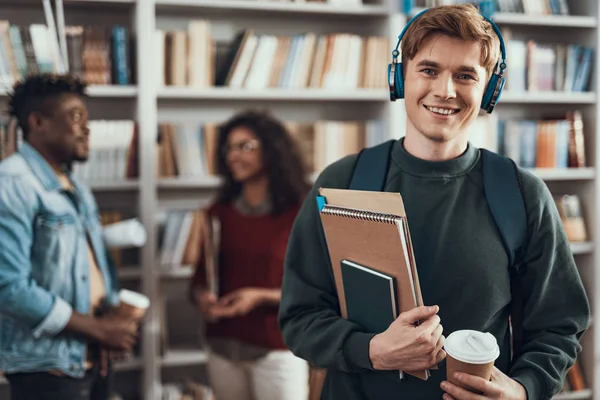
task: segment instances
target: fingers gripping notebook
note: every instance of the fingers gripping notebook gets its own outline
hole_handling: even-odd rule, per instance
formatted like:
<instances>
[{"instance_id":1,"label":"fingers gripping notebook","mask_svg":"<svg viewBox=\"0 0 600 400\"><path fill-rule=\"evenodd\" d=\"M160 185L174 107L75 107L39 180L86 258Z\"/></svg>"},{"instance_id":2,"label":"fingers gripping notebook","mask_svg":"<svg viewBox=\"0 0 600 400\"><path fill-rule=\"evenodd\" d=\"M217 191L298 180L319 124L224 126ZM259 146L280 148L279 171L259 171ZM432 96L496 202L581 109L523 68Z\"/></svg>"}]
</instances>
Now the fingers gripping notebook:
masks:
<instances>
[{"instance_id":1,"label":"fingers gripping notebook","mask_svg":"<svg viewBox=\"0 0 600 400\"><path fill-rule=\"evenodd\" d=\"M351 293L345 286L348 274L348 262L391 278L396 292L394 296L397 302L397 314L389 321L389 316L383 315L388 308L372 310L374 319L380 321L388 318L389 322L386 327L401 313L423 305L408 226L401 197L398 193L354 191L338 189L320 189L320 196L317 200L320 204L320 216L326 239L342 316L347 319L354 320L348 316L361 310L356 310L357 298L346 298L346 293ZM429 371L406 372L425 380L429 377ZM369 296L381 295L370 290ZM366 285L364 292L354 296L367 295ZM349 312L348 305L356 307ZM379 333L386 329L379 329L374 333Z\"/></svg>"}]
</instances>

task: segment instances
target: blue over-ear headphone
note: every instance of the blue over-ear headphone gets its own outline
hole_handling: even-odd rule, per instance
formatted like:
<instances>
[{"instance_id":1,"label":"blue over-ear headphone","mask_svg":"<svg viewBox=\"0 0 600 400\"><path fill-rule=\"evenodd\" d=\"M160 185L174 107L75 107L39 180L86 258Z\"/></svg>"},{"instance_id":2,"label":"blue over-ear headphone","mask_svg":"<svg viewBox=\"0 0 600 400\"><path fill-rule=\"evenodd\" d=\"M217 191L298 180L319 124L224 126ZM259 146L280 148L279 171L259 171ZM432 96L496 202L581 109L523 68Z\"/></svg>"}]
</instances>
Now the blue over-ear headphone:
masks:
<instances>
[{"instance_id":1,"label":"blue over-ear headphone","mask_svg":"<svg viewBox=\"0 0 600 400\"><path fill-rule=\"evenodd\" d=\"M490 19L483 15L481 16L491 24L499 39L501 51L501 59L496 65L494 72L490 78L482 99L481 108L490 113L492 112L499 99L505 84L504 72L507 67L506 60L506 52L503 38L499 29ZM395 49L392 53L393 61L388 67L388 79L390 94L390 100L393 101L404 98L404 87L402 63L398 63L398 59L399 53L398 49L401 41L404 35L411 23L428 10L424 10L419 13L410 20L406 25L399 36Z\"/></svg>"}]
</instances>

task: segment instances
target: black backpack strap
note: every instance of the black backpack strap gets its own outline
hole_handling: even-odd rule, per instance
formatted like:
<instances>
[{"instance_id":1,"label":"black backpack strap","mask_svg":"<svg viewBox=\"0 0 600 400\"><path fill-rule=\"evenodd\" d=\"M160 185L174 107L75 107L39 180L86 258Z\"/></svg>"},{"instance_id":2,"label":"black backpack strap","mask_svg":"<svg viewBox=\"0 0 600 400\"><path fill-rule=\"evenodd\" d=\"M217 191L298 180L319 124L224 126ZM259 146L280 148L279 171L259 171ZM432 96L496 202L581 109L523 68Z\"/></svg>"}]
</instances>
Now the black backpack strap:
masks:
<instances>
[{"instance_id":1,"label":"black backpack strap","mask_svg":"<svg viewBox=\"0 0 600 400\"><path fill-rule=\"evenodd\" d=\"M480 149L482 158L484 190L487 202L500 233L509 258L511 285L511 315L513 350L512 359L516 359L520 354L523 342L523 305L520 281L521 265L522 260L521 253L524 249L527 237L527 218L522 188L521 178L517 167L511 159L484 149Z\"/></svg>"},{"instance_id":2,"label":"black backpack strap","mask_svg":"<svg viewBox=\"0 0 600 400\"><path fill-rule=\"evenodd\" d=\"M391 150L396 140L389 140L375 146L363 149L359 154L354 168L352 177L349 185L349 189L354 190L379 191L383 191L385 186L390 159Z\"/></svg>"}]
</instances>

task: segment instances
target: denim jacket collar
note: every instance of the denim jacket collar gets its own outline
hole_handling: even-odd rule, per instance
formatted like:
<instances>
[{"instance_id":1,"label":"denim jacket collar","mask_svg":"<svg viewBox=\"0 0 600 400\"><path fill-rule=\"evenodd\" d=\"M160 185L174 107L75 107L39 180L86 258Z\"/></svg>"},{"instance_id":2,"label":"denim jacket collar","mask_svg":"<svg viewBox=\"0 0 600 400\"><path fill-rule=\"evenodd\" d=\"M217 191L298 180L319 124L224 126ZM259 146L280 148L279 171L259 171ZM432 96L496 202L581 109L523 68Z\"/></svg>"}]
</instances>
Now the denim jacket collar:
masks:
<instances>
[{"instance_id":1,"label":"denim jacket collar","mask_svg":"<svg viewBox=\"0 0 600 400\"><path fill-rule=\"evenodd\" d=\"M51 166L47 161L35 148L25 141L23 141L19 148L19 152L30 166L36 176L47 190L54 191L58 191L62 189L62 187L55 172Z\"/></svg>"}]
</instances>

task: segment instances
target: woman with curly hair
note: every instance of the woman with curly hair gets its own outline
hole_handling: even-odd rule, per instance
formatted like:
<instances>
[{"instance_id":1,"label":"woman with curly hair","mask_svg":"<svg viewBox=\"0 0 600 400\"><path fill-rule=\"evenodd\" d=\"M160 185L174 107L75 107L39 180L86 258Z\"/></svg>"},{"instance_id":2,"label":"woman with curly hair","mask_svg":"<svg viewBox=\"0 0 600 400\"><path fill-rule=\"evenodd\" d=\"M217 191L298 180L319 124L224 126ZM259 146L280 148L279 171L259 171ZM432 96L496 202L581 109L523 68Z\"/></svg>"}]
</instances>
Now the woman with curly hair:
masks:
<instances>
[{"instance_id":1,"label":"woman with curly hair","mask_svg":"<svg viewBox=\"0 0 600 400\"><path fill-rule=\"evenodd\" d=\"M206 333L208 344L208 371L210 382L217 400L306 400L308 395L308 367L305 361L294 356L285 346L278 326L277 317L280 300L284 258L289 234L297 213L310 188L299 149L283 124L268 113L249 111L236 115L220 127L217 170L224 180L216 200L207 210L208 215L220 220L219 274L218 297L207 287L206 272L202 256L198 263L191 285L193 300L207 322Z\"/></svg>"}]
</instances>

